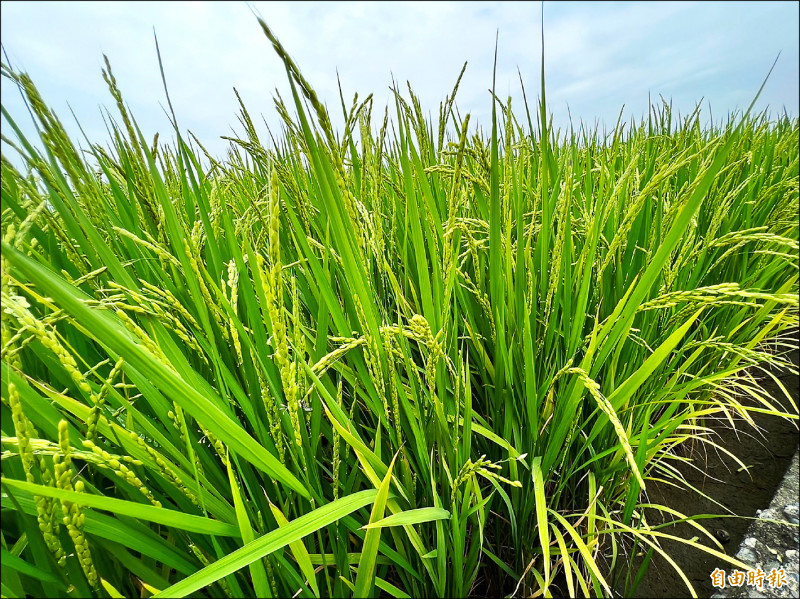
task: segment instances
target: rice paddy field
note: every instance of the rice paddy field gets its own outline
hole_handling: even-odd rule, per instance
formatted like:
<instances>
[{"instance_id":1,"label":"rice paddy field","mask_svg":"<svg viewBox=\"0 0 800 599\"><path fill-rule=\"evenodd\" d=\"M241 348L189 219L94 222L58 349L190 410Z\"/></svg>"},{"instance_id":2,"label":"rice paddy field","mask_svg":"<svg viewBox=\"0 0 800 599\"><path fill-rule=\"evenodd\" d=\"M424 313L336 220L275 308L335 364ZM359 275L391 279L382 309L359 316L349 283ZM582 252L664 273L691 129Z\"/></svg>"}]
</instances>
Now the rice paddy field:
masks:
<instances>
[{"instance_id":1,"label":"rice paddy field","mask_svg":"<svg viewBox=\"0 0 800 599\"><path fill-rule=\"evenodd\" d=\"M387 110L366 99L341 100L345 129L335 132L326 106L264 22L264 32L285 64L292 95L274 100L284 127L269 140L261 139L244 104L238 117L242 132L224 159L207 155L200 141L176 129L171 145L143 138L107 63L103 74L118 112L107 140L72 140L28 76L4 64L1 75L21 87L41 136L34 144L17 125L30 115L3 112L3 138L24 166L2 158L2 597L336 597L595 596L632 595L654 555L673 563L662 545L671 538L718 558L721 569L743 568L703 525L703 519L648 500L647 488L657 481L700 494L679 473L690 446L726 453L710 433L716 421L747 431L756 412L797 422L797 406L786 393L768 393L753 374L762 367L794 368L784 356L798 342L798 119L745 112L704 127L699 112L676 119L668 104L655 105L640 122L620 123L608 134L582 126L555 132L550 125L542 77L541 99L519 107L494 96L492 121L474 134L455 103L456 85L433 119L410 89L397 89ZM691 522L697 537L686 540L647 520L653 509L668 520ZM675 578L691 591L691 582L675 563ZM729 454L731 468L748 467Z\"/></svg>"}]
</instances>

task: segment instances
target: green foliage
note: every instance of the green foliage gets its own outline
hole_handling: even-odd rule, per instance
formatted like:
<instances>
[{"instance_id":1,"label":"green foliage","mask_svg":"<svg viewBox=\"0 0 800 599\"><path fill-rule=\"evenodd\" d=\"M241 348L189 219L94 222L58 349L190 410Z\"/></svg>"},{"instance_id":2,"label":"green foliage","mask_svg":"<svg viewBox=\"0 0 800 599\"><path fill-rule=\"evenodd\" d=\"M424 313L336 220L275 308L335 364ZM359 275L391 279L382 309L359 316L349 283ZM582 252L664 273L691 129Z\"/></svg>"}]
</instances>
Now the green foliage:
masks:
<instances>
[{"instance_id":1,"label":"green foliage","mask_svg":"<svg viewBox=\"0 0 800 599\"><path fill-rule=\"evenodd\" d=\"M770 397L749 374L754 366L788 366L782 352L797 345L788 334L798 323L798 120L746 114L703 130L697 112L677 122L668 105L654 106L645 122L618 125L605 139L597 130L552 131L542 93L537 128L520 126L507 102L494 98L491 138L471 134L448 95L435 122L426 120L415 94L395 92L391 129L387 112L375 134L372 98L343 107L346 127L337 137L326 109L264 22L262 28L285 63L292 91L291 103L275 100L286 127L273 148L263 145L243 104L241 138L232 138L227 158L203 166L199 149L176 129L174 147L146 141L125 106L108 62L104 74L123 123L111 122L111 147L90 144L86 160L26 76L3 65L3 76L21 87L38 125L43 152L27 141L6 109L2 109L27 173L2 156L2 575L4 596L368 596L466 596L471 593L549 593L560 576L571 595L610 594L626 542L663 554L659 541L672 536L648 526L646 507L685 520L668 507L649 505L642 492L654 478L683 484L673 465L680 444L711 442L708 418L750 423L753 410L797 419L797 406L787 397ZM690 541L697 548L738 564L721 552Z\"/></svg>"}]
</instances>

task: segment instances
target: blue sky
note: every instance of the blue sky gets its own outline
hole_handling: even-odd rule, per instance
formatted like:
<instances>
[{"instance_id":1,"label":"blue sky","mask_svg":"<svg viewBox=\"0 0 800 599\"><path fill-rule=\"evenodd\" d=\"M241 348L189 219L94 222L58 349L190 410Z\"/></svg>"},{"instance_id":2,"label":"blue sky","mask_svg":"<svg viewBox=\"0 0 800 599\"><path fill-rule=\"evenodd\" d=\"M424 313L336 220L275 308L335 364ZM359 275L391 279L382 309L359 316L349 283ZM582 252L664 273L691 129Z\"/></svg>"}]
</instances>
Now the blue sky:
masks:
<instances>
[{"instance_id":1,"label":"blue sky","mask_svg":"<svg viewBox=\"0 0 800 599\"><path fill-rule=\"evenodd\" d=\"M191 129L211 152L221 157L227 144L218 137L239 131L234 86L238 89L251 113L277 128L278 120L272 100L275 89L290 98L284 69L251 13L251 6L264 17L330 109L335 125L342 122L337 83L337 69L346 100L375 93L375 114L382 115L393 77L404 91L409 80L425 111L435 115L465 61L469 63L456 100L461 113L471 112L473 121L490 128L492 68L495 34L500 31L496 92L522 109L518 67L531 103L540 95L539 72L541 54L539 2L402 3L170 2L1 2L0 37L13 67L28 71L44 97L72 133L78 135L67 102L93 143L107 141L100 106L114 107L101 76L104 52L108 56L123 95L146 135L160 131L162 140L170 135L153 36L155 27L172 100L182 130ZM757 106L798 116L798 2L544 2L547 99L557 125L566 126L569 118L613 127L624 104L626 120L646 114L649 97L672 100L674 109L686 115L702 98L705 115L710 104L715 119L748 106L776 56L782 54ZM31 132L31 126L18 92L6 79L2 80L2 105Z\"/></svg>"}]
</instances>

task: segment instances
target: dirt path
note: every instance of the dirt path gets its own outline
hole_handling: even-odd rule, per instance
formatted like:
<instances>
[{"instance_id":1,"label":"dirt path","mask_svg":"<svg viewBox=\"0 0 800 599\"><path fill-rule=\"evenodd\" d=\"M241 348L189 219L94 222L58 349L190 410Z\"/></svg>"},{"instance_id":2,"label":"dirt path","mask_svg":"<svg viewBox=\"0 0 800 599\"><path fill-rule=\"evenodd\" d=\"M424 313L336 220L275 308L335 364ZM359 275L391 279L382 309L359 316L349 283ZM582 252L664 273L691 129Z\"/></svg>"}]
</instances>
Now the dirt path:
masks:
<instances>
[{"instance_id":1,"label":"dirt path","mask_svg":"<svg viewBox=\"0 0 800 599\"><path fill-rule=\"evenodd\" d=\"M763 431L763 437L749 427L734 431L721 423L713 425L718 435L714 441L731 452L750 468L750 472L740 471L738 465L729 457L710 451L697 455L696 465L705 469L705 473L685 466L681 470L687 481L740 516L753 517L757 510L768 506L798 448L798 431L796 423L755 413L754 420ZM729 569L724 562L715 557L677 542L663 542L664 548L686 574L699 597L709 597L717 590L711 584L710 573L717 567ZM669 597L690 597L689 591L670 565L663 560L654 558L650 568L634 596L646 598ZM718 505L696 494L678 490L670 486L653 484L647 486L651 503L663 504L688 515L723 512ZM735 554L751 520L737 518L715 518L700 522L721 539L727 539L723 546L728 554ZM786 373L776 375L797 401L798 399L798 376ZM698 532L687 524L666 528L665 532L687 538L695 537ZM767 390L776 397L781 397L781 391L770 378L761 382ZM798 365L798 351L794 350L789 357Z\"/></svg>"}]
</instances>

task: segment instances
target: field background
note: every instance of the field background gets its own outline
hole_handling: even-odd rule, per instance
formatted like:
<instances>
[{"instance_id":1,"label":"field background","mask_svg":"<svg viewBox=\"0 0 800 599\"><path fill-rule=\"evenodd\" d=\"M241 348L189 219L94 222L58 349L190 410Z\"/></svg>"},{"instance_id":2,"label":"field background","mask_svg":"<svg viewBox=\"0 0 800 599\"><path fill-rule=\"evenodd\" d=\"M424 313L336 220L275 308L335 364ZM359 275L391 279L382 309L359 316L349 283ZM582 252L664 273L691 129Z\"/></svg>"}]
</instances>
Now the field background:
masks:
<instances>
[{"instance_id":1,"label":"field background","mask_svg":"<svg viewBox=\"0 0 800 599\"><path fill-rule=\"evenodd\" d=\"M320 97L264 21L260 25L285 67L291 95L275 97L282 126L262 141L243 102L238 116L242 129L224 160L206 152L200 140L175 128L175 145L143 137L107 63L103 75L119 114L109 121L110 142L79 150L27 75L3 65L3 76L20 87L39 127L42 150L36 150L4 107L4 141L23 157L24 169L2 159L3 595L12 596L368 596L446 596L528 594L610 595L612 586L633 594L644 570L629 570L630 554L665 556L660 541L677 538L647 520L647 509L690 523L709 544L687 543L741 569L700 521L648 500L647 484L659 480L697 492L674 468L686 443L718 449L707 425L715 418L746 428L756 412L797 421L797 406L786 393L767 393L751 369L765 365L793 368L782 354L798 343L789 333L798 325L798 119L747 112L703 128L698 111L678 118L667 103L655 105L641 122L619 122L610 133L586 127L553 129L541 77L542 97L520 105L494 95L489 133L473 133L454 102L458 84L429 118L410 86L395 89L392 107L381 113L371 98L340 99L344 134L338 135Z\"/></svg>"}]
</instances>

